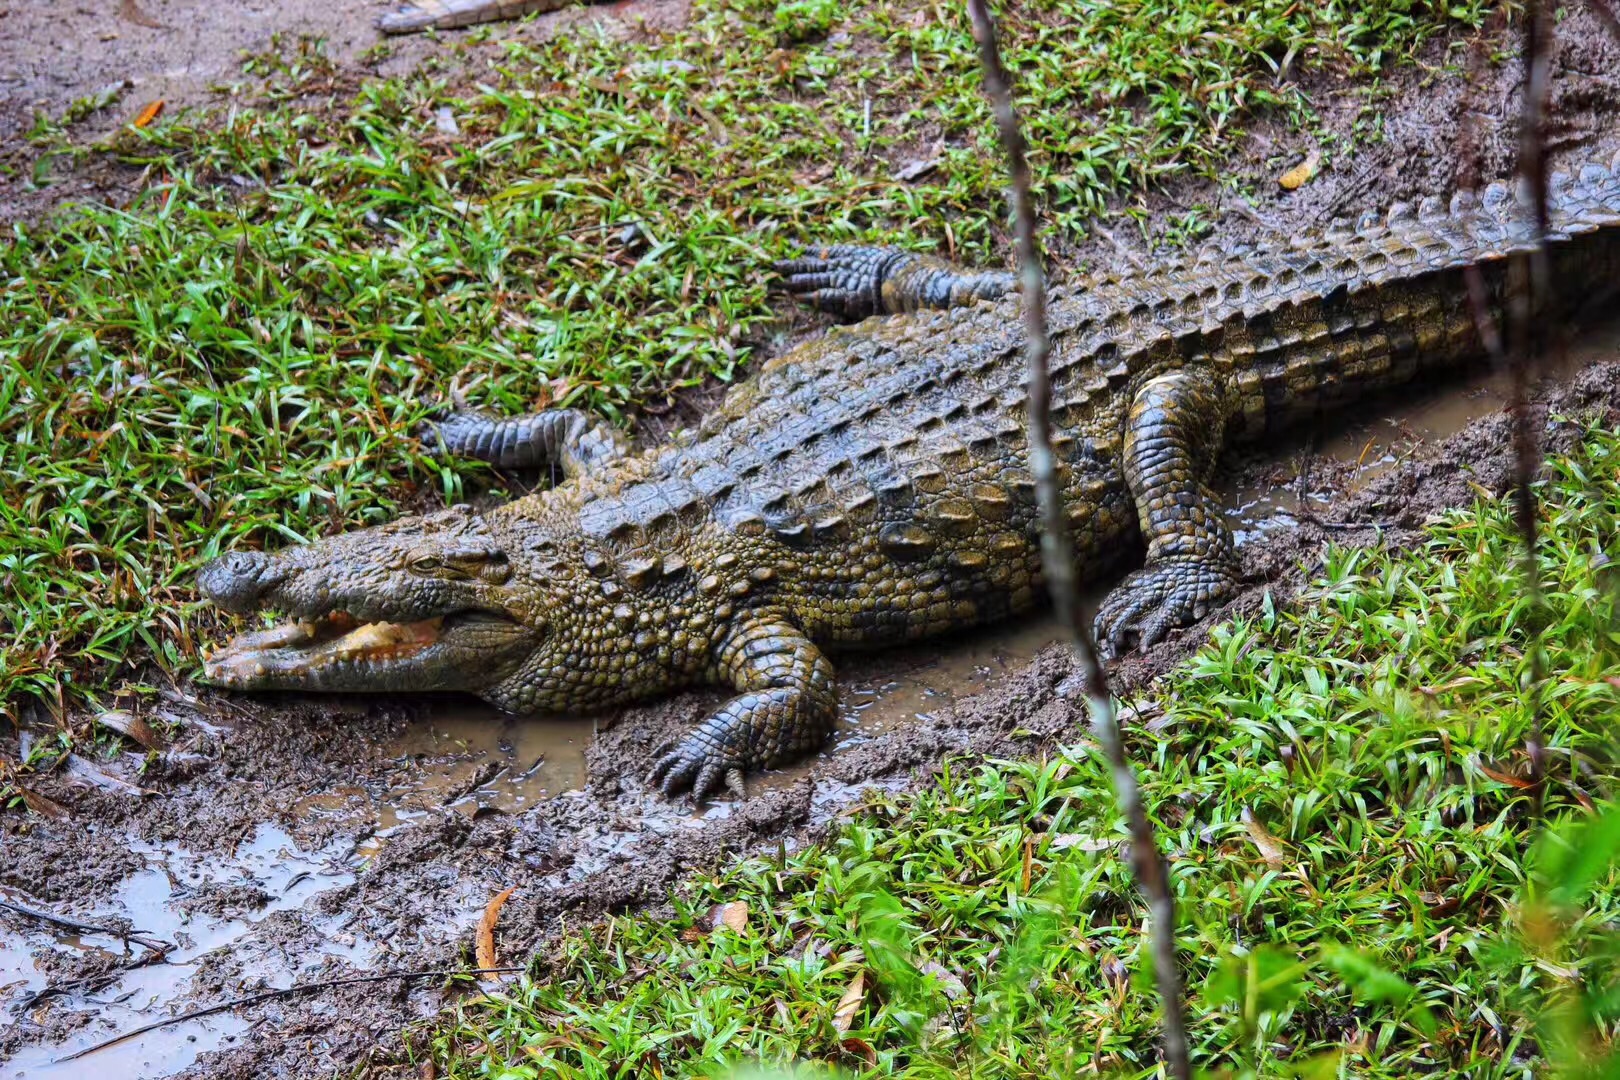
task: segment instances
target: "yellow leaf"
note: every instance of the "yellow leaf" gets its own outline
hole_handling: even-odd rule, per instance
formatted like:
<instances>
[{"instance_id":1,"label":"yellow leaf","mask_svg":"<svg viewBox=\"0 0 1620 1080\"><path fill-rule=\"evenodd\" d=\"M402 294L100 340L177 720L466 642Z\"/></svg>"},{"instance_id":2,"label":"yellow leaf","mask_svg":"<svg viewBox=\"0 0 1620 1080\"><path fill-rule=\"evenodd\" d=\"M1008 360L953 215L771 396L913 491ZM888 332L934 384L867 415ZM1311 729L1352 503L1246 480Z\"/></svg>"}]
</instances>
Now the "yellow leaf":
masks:
<instances>
[{"instance_id":1,"label":"yellow leaf","mask_svg":"<svg viewBox=\"0 0 1620 1080\"><path fill-rule=\"evenodd\" d=\"M864 971L858 971L842 996L834 1013L833 1024L836 1032L841 1036L845 1036L853 1025L854 1018L863 1001L865 985Z\"/></svg>"},{"instance_id":2,"label":"yellow leaf","mask_svg":"<svg viewBox=\"0 0 1620 1080\"><path fill-rule=\"evenodd\" d=\"M738 901L718 905L711 913L712 930L718 930L722 927L728 928L736 933L742 933L748 925L749 907L747 903Z\"/></svg>"},{"instance_id":3,"label":"yellow leaf","mask_svg":"<svg viewBox=\"0 0 1620 1080\"><path fill-rule=\"evenodd\" d=\"M1278 868L1283 865L1286 848L1282 841L1267 831L1247 806L1241 811L1241 817L1249 836L1269 867Z\"/></svg>"},{"instance_id":4,"label":"yellow leaf","mask_svg":"<svg viewBox=\"0 0 1620 1080\"><path fill-rule=\"evenodd\" d=\"M1293 191L1301 187L1315 176L1320 160L1320 152L1312 150L1305 160L1283 174L1279 179L1280 185L1286 190Z\"/></svg>"},{"instance_id":5,"label":"yellow leaf","mask_svg":"<svg viewBox=\"0 0 1620 1080\"><path fill-rule=\"evenodd\" d=\"M515 890L515 886L506 889L494 896L487 906L478 924L476 938L476 958L480 968L490 969L499 966L494 939L494 931L503 905ZM492 973L482 976L489 981L499 981L499 976Z\"/></svg>"},{"instance_id":6,"label":"yellow leaf","mask_svg":"<svg viewBox=\"0 0 1620 1080\"><path fill-rule=\"evenodd\" d=\"M142 109L133 122L135 128L144 128L153 123L162 112L166 103L160 99L150 103Z\"/></svg>"}]
</instances>

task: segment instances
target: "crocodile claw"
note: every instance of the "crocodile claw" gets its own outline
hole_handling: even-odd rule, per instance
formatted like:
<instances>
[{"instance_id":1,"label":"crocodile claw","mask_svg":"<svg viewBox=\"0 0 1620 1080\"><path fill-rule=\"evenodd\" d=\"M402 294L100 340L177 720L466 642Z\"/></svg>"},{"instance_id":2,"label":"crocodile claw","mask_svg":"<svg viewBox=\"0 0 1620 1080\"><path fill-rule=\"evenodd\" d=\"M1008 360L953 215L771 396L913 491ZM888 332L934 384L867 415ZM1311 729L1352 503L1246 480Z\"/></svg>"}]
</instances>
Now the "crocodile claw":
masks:
<instances>
[{"instance_id":1,"label":"crocodile claw","mask_svg":"<svg viewBox=\"0 0 1620 1080\"><path fill-rule=\"evenodd\" d=\"M818 309L848 318L862 318L883 312L882 286L886 274L894 263L905 258L904 253L882 248L857 245L833 245L811 250L799 258L776 263L776 270L785 278L788 291Z\"/></svg>"},{"instance_id":2,"label":"crocodile claw","mask_svg":"<svg viewBox=\"0 0 1620 1080\"><path fill-rule=\"evenodd\" d=\"M1236 570L1223 562L1197 557L1171 557L1133 572L1105 598L1094 621L1094 636L1104 656L1113 657L1127 651L1132 635L1140 648L1148 648L1164 639L1170 630L1195 623L1237 590Z\"/></svg>"},{"instance_id":3,"label":"crocodile claw","mask_svg":"<svg viewBox=\"0 0 1620 1080\"><path fill-rule=\"evenodd\" d=\"M747 797L743 771L739 764L714 756L710 744L689 736L675 749L658 760L649 772L646 781L649 787L657 787L667 797L672 798L690 786L694 802L701 802L723 787L739 800Z\"/></svg>"}]
</instances>

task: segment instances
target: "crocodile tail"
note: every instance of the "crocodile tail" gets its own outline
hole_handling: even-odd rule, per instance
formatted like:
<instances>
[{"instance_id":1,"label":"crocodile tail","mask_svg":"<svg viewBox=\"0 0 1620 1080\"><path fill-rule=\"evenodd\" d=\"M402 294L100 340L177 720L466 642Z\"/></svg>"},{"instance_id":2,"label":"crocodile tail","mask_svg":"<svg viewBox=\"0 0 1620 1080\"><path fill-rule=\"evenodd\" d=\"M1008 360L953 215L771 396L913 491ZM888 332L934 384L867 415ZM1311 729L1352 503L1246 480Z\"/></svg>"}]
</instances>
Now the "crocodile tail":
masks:
<instances>
[{"instance_id":1,"label":"crocodile tail","mask_svg":"<svg viewBox=\"0 0 1620 1080\"><path fill-rule=\"evenodd\" d=\"M1508 308L1510 257L1533 249L1537 240L1524 191L1499 181L1475 192L1394 205L1381 213L1368 212L1353 223L1337 220L1279 246L1198 269L1197 286L1215 298L1203 309L1207 325L1220 324L1220 350L1235 388L1232 431L1241 437L1272 432L1371 393L1404 385L1422 373L1477 361L1486 354L1486 334L1504 324ZM1598 296L1620 288L1620 161L1609 165L1593 164L1549 177L1548 234L1553 280L1565 284L1539 299L1538 326L1557 325Z\"/></svg>"}]
</instances>

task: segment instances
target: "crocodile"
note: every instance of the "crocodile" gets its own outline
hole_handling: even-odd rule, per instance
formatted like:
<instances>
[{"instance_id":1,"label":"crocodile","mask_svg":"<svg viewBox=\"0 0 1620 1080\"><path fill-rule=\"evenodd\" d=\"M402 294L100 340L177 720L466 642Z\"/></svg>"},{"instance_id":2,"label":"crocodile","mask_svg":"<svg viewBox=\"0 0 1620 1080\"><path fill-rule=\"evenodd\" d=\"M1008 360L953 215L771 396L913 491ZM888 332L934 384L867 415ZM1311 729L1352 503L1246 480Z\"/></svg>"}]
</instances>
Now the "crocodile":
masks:
<instances>
[{"instance_id":1,"label":"crocodile","mask_svg":"<svg viewBox=\"0 0 1620 1080\"><path fill-rule=\"evenodd\" d=\"M482 513L463 505L276 551L230 551L199 571L200 593L231 612L285 611L292 622L239 636L205 660L204 678L225 688L339 691L467 691L517 713L601 709L700 683L728 686L735 694L667 749L648 778L666 794L740 791L745 772L785 763L820 746L837 714L833 652L912 641L1027 614L1044 601L1037 507L1028 461L1023 320L1017 278L894 249L833 245L780 265L789 293L852 320L765 363L695 428L637 453L611 425L569 408L510 418L456 411L429 427L423 441L503 466L560 468L561 482ZM1507 314L1510 255L1529 249L1536 235L1515 191L1501 183L1316 228L1262 247L1210 248L1138 270L1079 278L1050 293L1053 444L1080 577L1094 583L1130 570L1097 610L1096 635L1112 654L1151 643L1217 609L1238 588L1238 561L1214 485L1223 447L1269 435L1430 371L1482 361L1489 322ZM1573 283L1534 313L1546 325L1620 285L1620 158L1552 177L1548 245L1558 282Z\"/></svg>"}]
</instances>

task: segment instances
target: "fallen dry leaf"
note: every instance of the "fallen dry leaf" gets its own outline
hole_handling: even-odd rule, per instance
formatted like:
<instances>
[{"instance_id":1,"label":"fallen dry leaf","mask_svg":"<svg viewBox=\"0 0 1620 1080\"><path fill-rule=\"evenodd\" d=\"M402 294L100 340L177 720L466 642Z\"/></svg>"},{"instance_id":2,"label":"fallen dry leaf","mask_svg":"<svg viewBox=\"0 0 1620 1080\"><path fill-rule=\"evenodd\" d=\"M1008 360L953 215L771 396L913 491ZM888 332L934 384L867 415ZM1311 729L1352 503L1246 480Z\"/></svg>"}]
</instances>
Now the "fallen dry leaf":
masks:
<instances>
[{"instance_id":1,"label":"fallen dry leaf","mask_svg":"<svg viewBox=\"0 0 1620 1080\"><path fill-rule=\"evenodd\" d=\"M145 106L132 122L136 128L145 128L155 121L164 109L165 102L160 99L152 102Z\"/></svg>"},{"instance_id":2,"label":"fallen dry leaf","mask_svg":"<svg viewBox=\"0 0 1620 1080\"><path fill-rule=\"evenodd\" d=\"M877 1062L877 1055L875 1049L869 1043L857 1037L846 1037L841 1042L840 1046L844 1053L860 1058L869 1066L875 1066Z\"/></svg>"},{"instance_id":3,"label":"fallen dry leaf","mask_svg":"<svg viewBox=\"0 0 1620 1080\"><path fill-rule=\"evenodd\" d=\"M1050 849L1054 851L1077 849L1083 852L1099 852L1108 850L1117 846L1118 842L1114 840L1099 838L1077 833L1061 833L1052 835Z\"/></svg>"},{"instance_id":4,"label":"fallen dry leaf","mask_svg":"<svg viewBox=\"0 0 1620 1080\"><path fill-rule=\"evenodd\" d=\"M164 744L162 739L145 720L126 710L116 709L104 711L95 717L97 723L130 739L151 750L161 750Z\"/></svg>"},{"instance_id":5,"label":"fallen dry leaf","mask_svg":"<svg viewBox=\"0 0 1620 1080\"><path fill-rule=\"evenodd\" d=\"M69 812L65 807L46 796L21 785L17 785L17 789L20 793L28 809L42 816L60 820L69 817Z\"/></svg>"},{"instance_id":6,"label":"fallen dry leaf","mask_svg":"<svg viewBox=\"0 0 1620 1080\"><path fill-rule=\"evenodd\" d=\"M1320 163L1320 152L1313 149L1303 161L1280 176L1279 183L1285 190L1291 191L1296 190L1313 178Z\"/></svg>"},{"instance_id":7,"label":"fallen dry leaf","mask_svg":"<svg viewBox=\"0 0 1620 1080\"><path fill-rule=\"evenodd\" d=\"M711 930L716 931L724 927L740 934L747 928L749 916L749 907L747 903L739 901L717 905L711 912Z\"/></svg>"},{"instance_id":8,"label":"fallen dry leaf","mask_svg":"<svg viewBox=\"0 0 1620 1080\"><path fill-rule=\"evenodd\" d=\"M512 886L495 895L488 904L478 924L476 938L476 959L480 968L494 968L499 965L494 940L494 931L503 905L517 887ZM499 976L494 974L485 974L484 978L489 981L499 982Z\"/></svg>"},{"instance_id":9,"label":"fallen dry leaf","mask_svg":"<svg viewBox=\"0 0 1620 1080\"><path fill-rule=\"evenodd\" d=\"M1244 807L1241 813L1241 819L1249 836L1269 867L1278 868L1282 866L1285 858L1286 848L1282 841L1267 831L1248 807Z\"/></svg>"},{"instance_id":10,"label":"fallen dry leaf","mask_svg":"<svg viewBox=\"0 0 1620 1080\"><path fill-rule=\"evenodd\" d=\"M895 178L902 182L908 182L919 178L937 169L942 162L943 158L937 157L911 161L895 173Z\"/></svg>"},{"instance_id":11,"label":"fallen dry leaf","mask_svg":"<svg viewBox=\"0 0 1620 1080\"><path fill-rule=\"evenodd\" d=\"M1491 767L1481 761L1478 765L1481 772L1492 779L1524 791L1532 788L1536 785L1531 781Z\"/></svg>"},{"instance_id":12,"label":"fallen dry leaf","mask_svg":"<svg viewBox=\"0 0 1620 1080\"><path fill-rule=\"evenodd\" d=\"M100 790L138 797L155 794L151 789L142 788L106 771L80 755L71 753L66 758L65 767L68 775Z\"/></svg>"},{"instance_id":13,"label":"fallen dry leaf","mask_svg":"<svg viewBox=\"0 0 1620 1080\"><path fill-rule=\"evenodd\" d=\"M149 28L162 29L164 25L140 9L135 0L120 0L118 11L119 16L130 22Z\"/></svg>"},{"instance_id":14,"label":"fallen dry leaf","mask_svg":"<svg viewBox=\"0 0 1620 1080\"><path fill-rule=\"evenodd\" d=\"M854 1018L863 1001L865 985L864 970L859 970L856 974L842 996L834 1013L833 1024L836 1032L841 1036L845 1036L853 1025Z\"/></svg>"}]
</instances>

